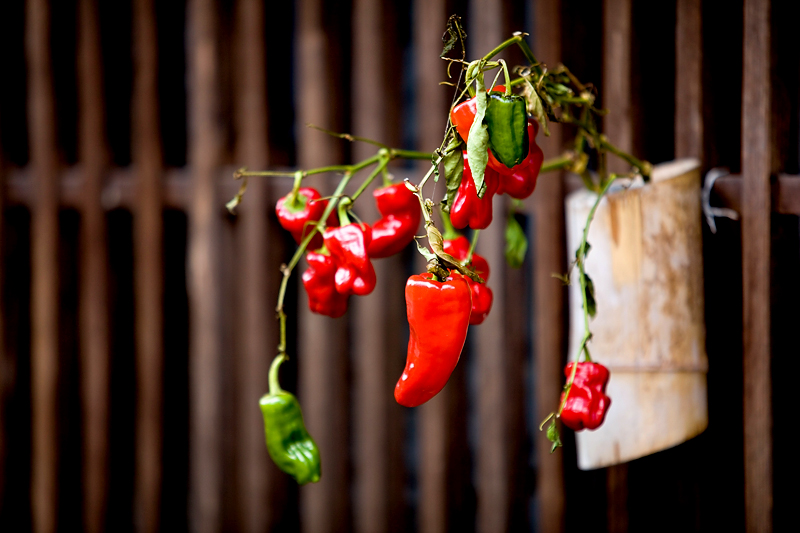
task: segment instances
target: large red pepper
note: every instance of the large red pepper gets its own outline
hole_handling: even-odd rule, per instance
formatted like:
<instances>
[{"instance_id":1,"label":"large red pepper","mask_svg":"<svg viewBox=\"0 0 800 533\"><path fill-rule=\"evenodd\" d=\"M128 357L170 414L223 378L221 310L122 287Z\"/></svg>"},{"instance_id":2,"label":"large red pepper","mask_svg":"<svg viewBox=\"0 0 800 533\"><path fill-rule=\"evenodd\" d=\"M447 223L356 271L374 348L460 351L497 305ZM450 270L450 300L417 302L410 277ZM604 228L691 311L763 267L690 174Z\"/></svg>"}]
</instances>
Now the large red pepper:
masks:
<instances>
[{"instance_id":1,"label":"large red pepper","mask_svg":"<svg viewBox=\"0 0 800 533\"><path fill-rule=\"evenodd\" d=\"M493 291L484 283L479 283L465 277L465 279L470 287L472 300L472 309L469 323L472 325L478 325L482 323L488 315L491 309L493 301ZM470 244L467 238L462 235L454 239L445 239L443 243L443 250L460 261L464 261L468 257ZM473 253L472 260L468 266L487 282L489 277L490 271L488 263L485 258L476 253Z\"/></svg>"},{"instance_id":2,"label":"large red pepper","mask_svg":"<svg viewBox=\"0 0 800 533\"><path fill-rule=\"evenodd\" d=\"M469 163L465 151L464 156L464 170L461 183L453 201L450 212L451 221L455 227L460 229L468 226L474 229L484 229L490 225L493 217L492 198L498 190L500 175L489 167L486 168L485 175L486 190L483 198L478 198Z\"/></svg>"},{"instance_id":3,"label":"large red pepper","mask_svg":"<svg viewBox=\"0 0 800 533\"><path fill-rule=\"evenodd\" d=\"M438 282L431 273L411 276L407 281L405 294L410 333L406 366L396 385L394 394L397 402L407 407L415 407L428 401L443 389L458 361L466 338L471 310L471 300L469 286L460 274L454 273L444 282Z\"/></svg>"},{"instance_id":4,"label":"large red pepper","mask_svg":"<svg viewBox=\"0 0 800 533\"><path fill-rule=\"evenodd\" d=\"M314 229L314 224L320 220L328 204L327 200L322 200L319 192L312 188L303 187L297 191L297 195L294 200L291 193L279 199L276 205L276 212L279 222L283 228L290 232L298 244ZM320 231L312 239L308 247L309 250L315 250L321 247L323 243L323 238ZM326 223L328 227L338 226L338 220L333 212Z\"/></svg>"},{"instance_id":5,"label":"large red pepper","mask_svg":"<svg viewBox=\"0 0 800 533\"><path fill-rule=\"evenodd\" d=\"M565 403L560 415L561 419L566 426L576 431L587 429L593 430L600 426L603 422L611 402L605 391L609 378L609 370L600 364L591 362L579 362ZM564 371L568 380L571 375L574 363L568 363Z\"/></svg>"},{"instance_id":6,"label":"large red pepper","mask_svg":"<svg viewBox=\"0 0 800 533\"><path fill-rule=\"evenodd\" d=\"M382 218L375 222L372 227L372 239L368 248L368 253L371 258L384 258L398 253L412 241L420 223L421 211L418 199L403 183L399 183L378 189L373 192L377 206Z\"/></svg>"},{"instance_id":7,"label":"large red pepper","mask_svg":"<svg viewBox=\"0 0 800 533\"><path fill-rule=\"evenodd\" d=\"M335 287L338 292L346 295L350 294L363 295L371 293L376 284L376 274L367 252L368 247L371 241L371 227L366 224L348 224L341 227L326 230L324 234L324 244L330 252L337 269L335 273Z\"/></svg>"},{"instance_id":8,"label":"large red pepper","mask_svg":"<svg viewBox=\"0 0 800 533\"><path fill-rule=\"evenodd\" d=\"M529 118L528 125L529 148L527 157L519 164L510 169L495 159L493 154L489 151L489 166L501 172L497 194L506 193L513 198L524 199L530 196L534 190L543 161L543 153L540 147L536 144L535 140L539 127L537 120Z\"/></svg>"},{"instance_id":9,"label":"large red pepper","mask_svg":"<svg viewBox=\"0 0 800 533\"><path fill-rule=\"evenodd\" d=\"M302 275L303 284L308 294L310 308L312 312L337 318L346 313L348 296L337 291L335 287L335 273L337 269L331 256L320 253L310 252L306 257L309 267Z\"/></svg>"}]
</instances>

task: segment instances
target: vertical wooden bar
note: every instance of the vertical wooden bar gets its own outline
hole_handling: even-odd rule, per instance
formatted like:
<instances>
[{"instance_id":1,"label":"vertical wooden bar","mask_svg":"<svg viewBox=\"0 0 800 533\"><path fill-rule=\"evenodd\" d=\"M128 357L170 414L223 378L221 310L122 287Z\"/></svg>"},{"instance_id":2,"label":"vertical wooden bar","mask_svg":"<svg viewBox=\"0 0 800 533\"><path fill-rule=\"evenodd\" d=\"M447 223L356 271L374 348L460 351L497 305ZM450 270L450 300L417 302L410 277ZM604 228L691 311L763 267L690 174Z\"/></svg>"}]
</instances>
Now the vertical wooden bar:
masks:
<instances>
[{"instance_id":1,"label":"vertical wooden bar","mask_svg":"<svg viewBox=\"0 0 800 533\"><path fill-rule=\"evenodd\" d=\"M163 267L162 166L158 106L158 56L156 23L153 0L137 0L133 3L134 69L132 160L138 172L138 187L134 221L135 285L136 308L135 313L136 366L137 380L134 518L138 532L153 532L158 530L160 513L163 432L162 428L163 318Z\"/></svg>"},{"instance_id":2,"label":"vertical wooden bar","mask_svg":"<svg viewBox=\"0 0 800 533\"><path fill-rule=\"evenodd\" d=\"M472 328L470 332L475 350L474 357L477 363L479 379L478 411L479 445L476 454L478 508L476 530L482 533L508 530L510 501L509 436L507 420L509 398L508 393L509 375L505 355L507 347L504 333L506 317L505 277L501 275L492 278L488 284L494 293L493 310L481 326ZM504 39L503 4L495 0L479 0L472 3L470 11L472 37L469 44L469 56L480 57ZM497 272L502 272L505 264L504 251L504 220L507 208L504 196L496 196L493 201L494 223L482 232L477 249Z\"/></svg>"},{"instance_id":3,"label":"vertical wooden bar","mask_svg":"<svg viewBox=\"0 0 800 533\"><path fill-rule=\"evenodd\" d=\"M771 108L770 69L771 59L770 2L766 0L744 0L744 45L742 116L742 139L743 201L742 212L744 387L744 441L745 509L746 531L751 532L772 531L772 441L770 301L771 213L770 179L771 171Z\"/></svg>"},{"instance_id":4,"label":"vertical wooden bar","mask_svg":"<svg viewBox=\"0 0 800 533\"><path fill-rule=\"evenodd\" d=\"M351 315L358 327L354 329L353 345L355 410L354 414L355 440L354 480L355 488L354 524L356 531L365 533L398 530L402 514L402 459L400 446L403 412L393 399L394 384L402 370L403 355L398 349L402 344L394 333L405 318L404 305L388 306L390 294L398 294L393 288L404 286L403 268L399 256L373 261L379 282L372 294L363 298L351 299ZM353 80L352 85L353 131L362 136L396 146L399 127L394 110L399 107L392 77L391 60L393 48L394 24L391 15L391 5L377 0L356 0L353 5ZM370 191L383 185L379 182L364 193L356 206L356 211L365 220L376 220L379 216ZM358 143L353 146L353 161L365 159L376 152L375 146Z\"/></svg>"},{"instance_id":5,"label":"vertical wooden bar","mask_svg":"<svg viewBox=\"0 0 800 533\"><path fill-rule=\"evenodd\" d=\"M347 315L336 320L311 313L308 307L304 289L298 299L298 390L308 429L320 448L323 476L319 483L300 488L302 531L318 533L350 530L349 495L348 412ZM332 68L336 68L330 53L331 42L321 0L309 0L299 4L296 35L298 55L298 164L303 169L333 164L341 157L333 138L305 127L307 123L319 124L327 128L336 128L334 103L344 95L333 84ZM332 192L325 176L307 180L303 183Z\"/></svg>"},{"instance_id":6,"label":"vertical wooden bar","mask_svg":"<svg viewBox=\"0 0 800 533\"><path fill-rule=\"evenodd\" d=\"M675 115L675 158L693 157L703 159L702 72L702 13L701 0L677 0L676 37L676 92Z\"/></svg>"},{"instance_id":7,"label":"vertical wooden bar","mask_svg":"<svg viewBox=\"0 0 800 533\"><path fill-rule=\"evenodd\" d=\"M84 526L89 533L98 533L104 529L106 503L108 490L109 350L105 215L101 205L102 179L107 155L104 138L104 115L98 14L96 0L81 0L79 7L79 19L78 46L80 115L79 134L80 159L84 170L82 217L82 248L80 302L82 404L83 414L83 452Z\"/></svg>"},{"instance_id":8,"label":"vertical wooden bar","mask_svg":"<svg viewBox=\"0 0 800 533\"><path fill-rule=\"evenodd\" d=\"M534 219L532 272L533 284L534 401L537 422L545 419L557 406L563 381L562 366L566 358L564 353L565 293L562 283L552 277L553 273L565 272L565 229L563 173L540 176L536 191L526 203L531 206ZM533 437L537 471L535 492L538 505L537 527L544 533L562 533L565 526L565 495L563 454L559 451L552 454L547 440L540 434ZM549 2L535 2L534 21L534 47L538 60L550 66L556 66L561 61L561 0ZM557 124L550 123L551 137L546 137L540 133L538 140L547 159L559 155L563 149L562 130Z\"/></svg>"},{"instance_id":9,"label":"vertical wooden bar","mask_svg":"<svg viewBox=\"0 0 800 533\"><path fill-rule=\"evenodd\" d=\"M631 95L631 0L607 0L604 4L604 45L602 94L603 106L611 111L604 119L603 124L604 130L611 142L624 151L631 153L633 146L633 129ZM607 516L609 533L625 532L628 528L627 491L627 464L620 464L607 468L607 489L608 507ZM608 163L609 172L627 172L629 169L623 161L612 157Z\"/></svg>"},{"instance_id":10,"label":"vertical wooden bar","mask_svg":"<svg viewBox=\"0 0 800 533\"><path fill-rule=\"evenodd\" d=\"M605 133L616 146L625 151L630 152L633 145L633 129L631 95L631 0L606 0L604 4L604 48L602 98L603 107L611 110L602 123ZM609 161L609 172L625 172L629 170L625 163L617 158L611 157Z\"/></svg>"},{"instance_id":11,"label":"vertical wooden bar","mask_svg":"<svg viewBox=\"0 0 800 533\"><path fill-rule=\"evenodd\" d=\"M301 520L303 531L312 532L344 531L349 528L348 490L348 405L346 317L334 320L310 313L303 290L298 302L299 314L298 356L299 378L298 389L309 429L319 445L324 472L322 482L301 489ZM333 127L335 121L331 93L335 91L328 49L330 42L323 18L323 3L319 0L302 3L298 13L297 45L299 52L299 83L300 103L298 111L298 162L300 167L307 168L329 164L337 160L340 156L333 139L303 127L311 122ZM306 182L311 186L324 187L328 180L324 177Z\"/></svg>"},{"instance_id":12,"label":"vertical wooden bar","mask_svg":"<svg viewBox=\"0 0 800 533\"><path fill-rule=\"evenodd\" d=\"M239 297L242 304L241 329L241 349L237 366L237 420L239 440L237 444L237 463L242 531L256 533L272 530L282 505L286 477L275 468L267 452L258 400L268 389L268 370L277 343L274 308L277 295L275 282L278 278L280 260L276 255L277 243L268 242L271 222L268 217L267 182L258 178L250 181L246 200L238 209L241 226L241 275L239 279ZM264 39L264 6L261 0L240 0L237 5L236 31L237 73L236 123L237 127L236 162L255 169L266 168L268 161L266 83Z\"/></svg>"},{"instance_id":13,"label":"vertical wooden bar","mask_svg":"<svg viewBox=\"0 0 800 533\"><path fill-rule=\"evenodd\" d=\"M59 299L57 146L55 127L55 114L50 55L50 12L47 0L33 0L26 4L26 51L28 67L28 95L31 161L35 171L34 179L36 183L32 217L32 295L31 310L32 342L31 346L32 400L32 473L31 493L34 531L41 533L55 531L57 511L58 417L58 303Z\"/></svg>"},{"instance_id":14,"label":"vertical wooden bar","mask_svg":"<svg viewBox=\"0 0 800 533\"><path fill-rule=\"evenodd\" d=\"M199 533L218 531L221 525L221 413L220 352L221 348L218 246L220 231L220 202L215 194L215 173L219 160L221 141L217 111L219 103L218 76L218 45L216 3L212 0L192 0L187 5L187 51L189 115L189 160L192 173L193 194L190 211L188 273L190 312L190 440L192 444L190 462L190 529Z\"/></svg>"},{"instance_id":15,"label":"vertical wooden bar","mask_svg":"<svg viewBox=\"0 0 800 533\"><path fill-rule=\"evenodd\" d=\"M6 190L5 169L2 145L0 145L0 501L4 501L5 494L7 489L6 461L7 453L7 436L5 415L7 398L12 392L16 377L10 377L10 370L13 363L6 350L5 337L5 324L4 287L5 280L4 263L5 259L4 252L4 222Z\"/></svg>"},{"instance_id":16,"label":"vertical wooden bar","mask_svg":"<svg viewBox=\"0 0 800 533\"><path fill-rule=\"evenodd\" d=\"M447 91L437 87L444 78L444 63L438 58L442 48L441 36L447 20L447 3L443 0L416 0L413 7L414 18L413 29L417 84L415 90L417 101L417 134L419 150L432 150L439 146L444 129L444 122L448 110ZM418 416L419 466L417 474L419 487L418 510L418 529L424 533L440 533L448 530L448 471L449 435L451 426L451 397L455 391L453 387L448 385L435 397L417 409Z\"/></svg>"}]
</instances>

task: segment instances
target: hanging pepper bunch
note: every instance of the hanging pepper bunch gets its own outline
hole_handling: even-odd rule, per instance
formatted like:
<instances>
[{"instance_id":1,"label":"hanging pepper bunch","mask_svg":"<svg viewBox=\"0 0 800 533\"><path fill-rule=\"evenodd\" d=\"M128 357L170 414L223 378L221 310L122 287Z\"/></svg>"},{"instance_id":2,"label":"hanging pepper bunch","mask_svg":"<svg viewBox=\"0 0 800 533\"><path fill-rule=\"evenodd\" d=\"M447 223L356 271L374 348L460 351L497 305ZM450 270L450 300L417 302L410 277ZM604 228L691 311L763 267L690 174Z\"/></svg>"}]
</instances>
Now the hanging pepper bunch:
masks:
<instances>
[{"instance_id":1,"label":"hanging pepper bunch","mask_svg":"<svg viewBox=\"0 0 800 533\"><path fill-rule=\"evenodd\" d=\"M491 310L494 295L488 285L490 264L474 250L481 230L493 223L493 197L507 193L515 206L534 192L539 173L566 168L582 176L587 187L598 193L597 203L591 211L575 261L582 290L586 332L576 361L565 368L567 378L558 411L551 414L547 434L556 449L560 444L556 419L575 430L599 428L611 401L604 392L610 376L607 369L591 360L589 352L589 319L596 311L593 286L583 267L589 247L585 237L598 203L617 176L605 172L605 155L610 152L626 161L642 176L649 176L650 166L615 148L597 129L597 118L603 111L594 107L595 94L591 85L583 85L563 66L549 70L535 59L522 34L515 34L481 59L467 63L464 59L464 34L458 17L452 16L448 23L442 58L460 69L455 95L443 141L433 154L396 149L349 134L328 133L350 141L364 141L380 147L375 155L357 163L286 172L238 170L234 178L245 178L239 191L228 207L232 210L243 197L248 176L294 176L293 189L275 205L279 223L292 235L299 246L287 265L283 265L277 308L280 330L279 350L270 370L270 392L261 399L267 447L276 464L301 484L320 480L319 451L305 428L297 399L278 385L278 368L287 359L285 297L291 273L305 255L308 267L301 277L311 311L335 318L345 315L350 295L363 296L373 292L377 282L372 260L398 254L413 241L423 219L427 247L417 242L417 248L428 261L426 272L408 278L405 289L406 307L410 333L405 367L395 387L394 397L402 405L415 408L441 392L458 362L470 327L484 323ZM577 128L575 149L545 163L536 139L540 128L548 135L548 120L571 124ZM524 230L511 211L506 219L506 259L516 269L524 262L527 243ZM430 160L432 166L419 182L390 183L387 166L396 159ZM383 176L384 184L372 193L381 217L370 224L351 220L353 205L377 176ZM315 189L302 186L302 180L311 175L338 172L343 175L333 195L324 199ZM511 45L518 45L529 63L515 69L513 79L506 62L492 58ZM431 179L439 183L442 166L445 186L438 199L425 196L424 189ZM505 83L486 90L484 74L493 70L504 75ZM367 168L373 169L353 194L344 194L352 178ZM435 226L432 215L438 204L446 230L444 236ZM590 154L598 159L599 180L586 169ZM470 228L472 241L455 230ZM461 58L447 57L454 50L461 50Z\"/></svg>"}]
</instances>

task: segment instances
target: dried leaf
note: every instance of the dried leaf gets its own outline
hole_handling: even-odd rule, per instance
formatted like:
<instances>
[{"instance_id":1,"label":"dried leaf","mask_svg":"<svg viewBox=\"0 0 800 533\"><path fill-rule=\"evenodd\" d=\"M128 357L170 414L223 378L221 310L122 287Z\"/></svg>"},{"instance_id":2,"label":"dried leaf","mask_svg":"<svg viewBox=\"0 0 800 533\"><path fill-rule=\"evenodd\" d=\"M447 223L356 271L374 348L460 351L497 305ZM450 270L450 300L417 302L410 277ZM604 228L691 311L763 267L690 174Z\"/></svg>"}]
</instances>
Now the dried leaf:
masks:
<instances>
[{"instance_id":1,"label":"dried leaf","mask_svg":"<svg viewBox=\"0 0 800 533\"><path fill-rule=\"evenodd\" d=\"M462 180L464 167L463 158L463 154L461 150L461 142L454 133L450 143L447 147L443 159L447 189L445 199L443 203L443 208L448 214Z\"/></svg>"}]
</instances>

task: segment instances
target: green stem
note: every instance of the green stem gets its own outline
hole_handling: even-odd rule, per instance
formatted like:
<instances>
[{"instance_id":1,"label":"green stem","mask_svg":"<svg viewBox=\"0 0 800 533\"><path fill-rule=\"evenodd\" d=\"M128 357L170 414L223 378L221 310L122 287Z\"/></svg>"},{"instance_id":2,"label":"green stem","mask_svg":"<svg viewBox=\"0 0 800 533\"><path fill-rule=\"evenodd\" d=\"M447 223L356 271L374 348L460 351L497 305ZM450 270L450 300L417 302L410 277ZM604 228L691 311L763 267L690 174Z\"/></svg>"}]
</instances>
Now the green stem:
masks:
<instances>
[{"instance_id":1,"label":"green stem","mask_svg":"<svg viewBox=\"0 0 800 533\"><path fill-rule=\"evenodd\" d=\"M351 200L346 198L339 202L337 209L339 224L342 227L350 224L351 222L347 212L349 209L352 202Z\"/></svg>"},{"instance_id":2,"label":"green stem","mask_svg":"<svg viewBox=\"0 0 800 533\"><path fill-rule=\"evenodd\" d=\"M363 183L359 187L355 192L350 198L353 202L359 197L381 172L385 169L389 162L388 158L381 161Z\"/></svg>"},{"instance_id":3,"label":"green stem","mask_svg":"<svg viewBox=\"0 0 800 533\"><path fill-rule=\"evenodd\" d=\"M452 240L456 239L461 236L455 229L450 219L449 214L442 210L441 211L441 216L443 224L445 230L443 234L443 239L448 240Z\"/></svg>"},{"instance_id":4,"label":"green stem","mask_svg":"<svg viewBox=\"0 0 800 533\"><path fill-rule=\"evenodd\" d=\"M600 135L600 149L610 152L628 163L639 170L645 181L648 181L652 173L652 166L650 162L640 160L632 155L625 152L610 143L605 135Z\"/></svg>"},{"instance_id":5,"label":"green stem","mask_svg":"<svg viewBox=\"0 0 800 533\"><path fill-rule=\"evenodd\" d=\"M407 150L395 149L390 149L389 154L392 159L397 158L415 160L431 160L434 155L433 153Z\"/></svg>"},{"instance_id":6,"label":"green stem","mask_svg":"<svg viewBox=\"0 0 800 533\"><path fill-rule=\"evenodd\" d=\"M473 231L471 242L467 257L464 263L468 266L472 261L473 255L477 244L480 233L479 228Z\"/></svg>"},{"instance_id":7,"label":"green stem","mask_svg":"<svg viewBox=\"0 0 800 533\"><path fill-rule=\"evenodd\" d=\"M285 354L279 354L274 358L269 370L269 395L276 395L284 391L280 386L278 377L280 366L287 358Z\"/></svg>"},{"instance_id":8,"label":"green stem","mask_svg":"<svg viewBox=\"0 0 800 533\"><path fill-rule=\"evenodd\" d=\"M540 174L569 168L573 165L573 157L571 153L566 153L558 157L549 159L544 161L540 170Z\"/></svg>"},{"instance_id":9,"label":"green stem","mask_svg":"<svg viewBox=\"0 0 800 533\"><path fill-rule=\"evenodd\" d=\"M313 237L324 230L325 226L325 222L333 211L342 195L345 188L352 176L352 172L347 172L342 178L319 221L302 241L290 261L288 265L282 266L281 270L283 275L281 282L276 309L280 326L280 343L278 347L278 354L286 355L286 316L283 309L284 305L285 295L290 277L293 269L301 259Z\"/></svg>"},{"instance_id":10,"label":"green stem","mask_svg":"<svg viewBox=\"0 0 800 533\"><path fill-rule=\"evenodd\" d=\"M589 230L597 209L602 199L608 191L612 183L616 180L617 176L613 174L598 195L587 217L580 244L576 254L577 256L576 260L579 271L579 276L582 299L585 331L572 370L570 377L567 382L565 389L566 389L558 411L559 416L563 409L572 386L581 354L585 354L585 360L591 362L591 356L588 349L587 344L591 337L591 333L589 327L589 317L586 293L586 285L585 260L587 243Z\"/></svg>"}]
</instances>

